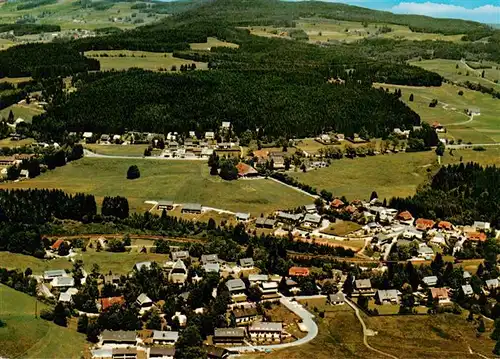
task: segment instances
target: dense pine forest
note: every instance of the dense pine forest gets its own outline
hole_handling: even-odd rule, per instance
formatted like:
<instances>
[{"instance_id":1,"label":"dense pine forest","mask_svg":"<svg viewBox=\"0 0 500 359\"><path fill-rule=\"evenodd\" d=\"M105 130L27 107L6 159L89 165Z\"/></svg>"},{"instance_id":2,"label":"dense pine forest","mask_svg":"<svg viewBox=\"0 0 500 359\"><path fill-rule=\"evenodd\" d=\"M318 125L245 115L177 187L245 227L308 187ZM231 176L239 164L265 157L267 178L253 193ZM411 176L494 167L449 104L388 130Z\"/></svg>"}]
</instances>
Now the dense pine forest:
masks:
<instances>
[{"instance_id":1,"label":"dense pine forest","mask_svg":"<svg viewBox=\"0 0 500 359\"><path fill-rule=\"evenodd\" d=\"M493 227L500 228L500 168L494 167L483 167L475 163L462 164L444 167L434 176L430 185L419 190L415 196L406 198L395 198L391 200L390 205L402 210L409 210L414 216L438 219L449 220L455 223L471 224L476 220L490 221Z\"/></svg>"},{"instance_id":2,"label":"dense pine forest","mask_svg":"<svg viewBox=\"0 0 500 359\"><path fill-rule=\"evenodd\" d=\"M420 118L395 96L382 90L356 84L337 85L326 83L321 75L272 71L199 71L181 75L175 74L161 74L136 70L111 75L83 85L68 100L34 121L33 129L38 132L62 135L66 131L93 131L99 133L121 133L127 129L165 133L171 131L179 131L186 133L191 130L201 132L216 129L223 120L231 120L235 132L239 134L249 129L253 131L260 127L260 134L275 138L282 137L312 136L325 130L337 130L349 136L363 128L373 136L383 136L395 127L409 128L420 123Z\"/></svg>"}]
</instances>

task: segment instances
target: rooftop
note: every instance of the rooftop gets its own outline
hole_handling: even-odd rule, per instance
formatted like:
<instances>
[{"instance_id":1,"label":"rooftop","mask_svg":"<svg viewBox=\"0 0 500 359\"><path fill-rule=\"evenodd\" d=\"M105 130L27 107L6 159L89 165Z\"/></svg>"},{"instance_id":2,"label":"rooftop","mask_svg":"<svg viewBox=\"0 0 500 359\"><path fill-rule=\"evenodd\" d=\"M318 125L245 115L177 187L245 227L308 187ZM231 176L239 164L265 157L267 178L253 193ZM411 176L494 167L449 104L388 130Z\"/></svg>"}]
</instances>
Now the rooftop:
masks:
<instances>
[{"instance_id":1,"label":"rooftop","mask_svg":"<svg viewBox=\"0 0 500 359\"><path fill-rule=\"evenodd\" d=\"M249 326L248 330L251 331L262 331L281 332L283 329L283 324L280 322L254 322Z\"/></svg>"},{"instance_id":2,"label":"rooftop","mask_svg":"<svg viewBox=\"0 0 500 359\"><path fill-rule=\"evenodd\" d=\"M238 278L239 279L233 279L229 280L226 282L226 286L230 292L232 291L236 291L245 290L246 288L245 284L242 280Z\"/></svg>"},{"instance_id":3,"label":"rooftop","mask_svg":"<svg viewBox=\"0 0 500 359\"><path fill-rule=\"evenodd\" d=\"M240 338L244 338L245 336L245 329L243 328L215 328L214 333L214 337L221 337Z\"/></svg>"}]
</instances>

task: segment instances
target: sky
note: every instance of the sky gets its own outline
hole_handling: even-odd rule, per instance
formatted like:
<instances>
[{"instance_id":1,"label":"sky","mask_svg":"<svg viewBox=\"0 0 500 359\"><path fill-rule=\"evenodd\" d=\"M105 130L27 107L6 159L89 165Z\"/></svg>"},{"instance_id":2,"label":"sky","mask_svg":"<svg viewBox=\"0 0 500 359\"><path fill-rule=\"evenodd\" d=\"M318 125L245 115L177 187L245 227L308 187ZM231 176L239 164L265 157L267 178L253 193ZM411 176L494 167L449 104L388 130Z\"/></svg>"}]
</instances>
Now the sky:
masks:
<instances>
[{"instance_id":1,"label":"sky","mask_svg":"<svg viewBox=\"0 0 500 359\"><path fill-rule=\"evenodd\" d=\"M451 18L458 18L492 24L500 24L500 0L324 0L322 1L338 2L370 8L374 9L392 11L390 12L405 14L415 14L426 15L434 17Z\"/></svg>"}]
</instances>

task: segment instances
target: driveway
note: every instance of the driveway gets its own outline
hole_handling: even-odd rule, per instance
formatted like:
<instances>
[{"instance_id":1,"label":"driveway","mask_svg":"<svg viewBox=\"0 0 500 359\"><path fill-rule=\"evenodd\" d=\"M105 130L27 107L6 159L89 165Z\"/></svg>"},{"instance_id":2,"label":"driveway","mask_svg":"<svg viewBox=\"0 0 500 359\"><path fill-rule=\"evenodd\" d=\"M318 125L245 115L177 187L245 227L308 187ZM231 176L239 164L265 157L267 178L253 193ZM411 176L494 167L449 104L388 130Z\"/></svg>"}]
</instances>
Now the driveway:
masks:
<instances>
[{"instance_id":1,"label":"driveway","mask_svg":"<svg viewBox=\"0 0 500 359\"><path fill-rule=\"evenodd\" d=\"M314 316L301 305L299 303L291 301L290 298L284 297L280 297L280 303L299 316L304 324L309 330L306 336L293 342L281 344L269 345L254 345L235 347L227 347L227 349L233 352L263 352L294 347L302 345L309 342L316 337L318 333L318 329L317 325L314 321Z\"/></svg>"}]
</instances>

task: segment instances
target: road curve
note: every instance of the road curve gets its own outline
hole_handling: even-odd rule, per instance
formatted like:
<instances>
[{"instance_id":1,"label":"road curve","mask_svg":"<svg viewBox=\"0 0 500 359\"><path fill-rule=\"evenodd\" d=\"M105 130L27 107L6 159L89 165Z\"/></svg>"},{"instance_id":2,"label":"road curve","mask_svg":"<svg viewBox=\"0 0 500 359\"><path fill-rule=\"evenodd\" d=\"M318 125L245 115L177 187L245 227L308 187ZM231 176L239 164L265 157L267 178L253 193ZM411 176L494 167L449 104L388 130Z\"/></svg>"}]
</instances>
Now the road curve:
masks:
<instances>
[{"instance_id":1,"label":"road curve","mask_svg":"<svg viewBox=\"0 0 500 359\"><path fill-rule=\"evenodd\" d=\"M235 347L227 347L227 349L233 352L262 352L288 348L302 345L309 342L315 338L318 333L318 329L317 325L314 321L314 316L301 305L299 303L291 301L290 298L285 297L281 297L279 302L291 311L300 317L309 330L306 336L293 342L273 345L255 345Z\"/></svg>"},{"instance_id":2,"label":"road curve","mask_svg":"<svg viewBox=\"0 0 500 359\"><path fill-rule=\"evenodd\" d=\"M345 300L347 304L353 308L358 319L362 326L363 332L363 342L364 344L368 349L378 353L379 354L395 359L400 359L392 354L386 353L373 347L368 343L367 338L367 329L366 325L361 316L359 310L350 300L346 298Z\"/></svg>"}]
</instances>

